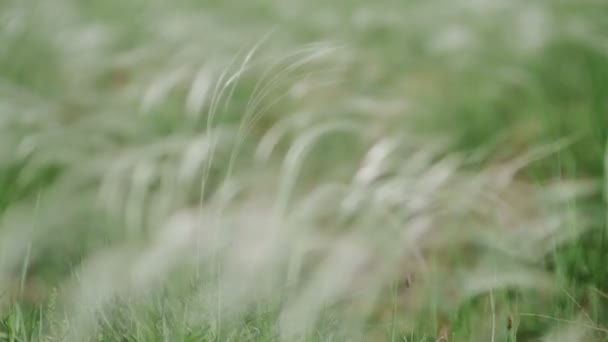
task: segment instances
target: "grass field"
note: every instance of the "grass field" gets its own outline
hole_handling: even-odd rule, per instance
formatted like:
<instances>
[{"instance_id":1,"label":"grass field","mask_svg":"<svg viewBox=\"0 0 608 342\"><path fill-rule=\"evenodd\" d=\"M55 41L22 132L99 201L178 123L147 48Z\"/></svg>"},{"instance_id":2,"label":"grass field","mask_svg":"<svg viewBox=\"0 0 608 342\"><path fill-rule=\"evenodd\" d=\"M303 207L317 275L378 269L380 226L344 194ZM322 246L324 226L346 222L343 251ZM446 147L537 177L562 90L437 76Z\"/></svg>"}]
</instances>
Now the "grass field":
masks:
<instances>
[{"instance_id":1,"label":"grass field","mask_svg":"<svg viewBox=\"0 0 608 342\"><path fill-rule=\"evenodd\" d=\"M608 341L608 2L601 0L336 0L202 1L188 0L6 0L0 1L0 341Z\"/></svg>"}]
</instances>

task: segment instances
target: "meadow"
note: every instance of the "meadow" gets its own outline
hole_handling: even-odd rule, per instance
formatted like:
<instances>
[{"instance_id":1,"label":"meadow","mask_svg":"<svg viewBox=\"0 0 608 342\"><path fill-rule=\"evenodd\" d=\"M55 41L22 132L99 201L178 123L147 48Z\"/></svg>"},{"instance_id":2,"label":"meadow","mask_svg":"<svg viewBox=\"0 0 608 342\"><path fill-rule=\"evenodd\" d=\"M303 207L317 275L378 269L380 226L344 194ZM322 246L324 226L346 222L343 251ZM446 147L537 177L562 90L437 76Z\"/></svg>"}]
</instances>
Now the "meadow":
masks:
<instances>
[{"instance_id":1,"label":"meadow","mask_svg":"<svg viewBox=\"0 0 608 342\"><path fill-rule=\"evenodd\" d=\"M280 0L127 0L0 0L0 341L551 341L608 341L608 2L601 0Z\"/></svg>"}]
</instances>

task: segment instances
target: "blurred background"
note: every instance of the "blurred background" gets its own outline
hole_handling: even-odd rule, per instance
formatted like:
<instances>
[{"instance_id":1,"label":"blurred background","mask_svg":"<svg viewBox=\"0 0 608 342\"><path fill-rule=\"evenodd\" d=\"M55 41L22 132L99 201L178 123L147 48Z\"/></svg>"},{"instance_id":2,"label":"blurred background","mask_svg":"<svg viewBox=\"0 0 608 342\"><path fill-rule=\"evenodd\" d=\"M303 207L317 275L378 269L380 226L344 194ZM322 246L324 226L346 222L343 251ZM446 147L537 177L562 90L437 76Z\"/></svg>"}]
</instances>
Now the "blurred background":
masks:
<instances>
[{"instance_id":1,"label":"blurred background","mask_svg":"<svg viewBox=\"0 0 608 342\"><path fill-rule=\"evenodd\" d=\"M557 341L605 341L608 337L608 243L606 233L608 218L608 2L601 0L444 0L312 1L4 0L0 2L0 340L13 341Z\"/></svg>"}]
</instances>

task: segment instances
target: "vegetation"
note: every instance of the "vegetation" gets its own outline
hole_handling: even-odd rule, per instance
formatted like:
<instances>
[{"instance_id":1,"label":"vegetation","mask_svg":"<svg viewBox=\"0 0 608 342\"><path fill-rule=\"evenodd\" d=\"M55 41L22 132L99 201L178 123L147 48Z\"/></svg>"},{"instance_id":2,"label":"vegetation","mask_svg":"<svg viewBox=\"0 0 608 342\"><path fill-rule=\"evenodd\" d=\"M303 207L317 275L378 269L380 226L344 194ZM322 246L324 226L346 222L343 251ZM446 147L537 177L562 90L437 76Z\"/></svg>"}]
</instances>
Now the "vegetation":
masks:
<instances>
[{"instance_id":1,"label":"vegetation","mask_svg":"<svg viewBox=\"0 0 608 342\"><path fill-rule=\"evenodd\" d=\"M441 341L607 341L608 335L608 101L608 2L601 0L268 1L52 0L5 0L0 3L0 341L284 341L288 340Z\"/></svg>"}]
</instances>

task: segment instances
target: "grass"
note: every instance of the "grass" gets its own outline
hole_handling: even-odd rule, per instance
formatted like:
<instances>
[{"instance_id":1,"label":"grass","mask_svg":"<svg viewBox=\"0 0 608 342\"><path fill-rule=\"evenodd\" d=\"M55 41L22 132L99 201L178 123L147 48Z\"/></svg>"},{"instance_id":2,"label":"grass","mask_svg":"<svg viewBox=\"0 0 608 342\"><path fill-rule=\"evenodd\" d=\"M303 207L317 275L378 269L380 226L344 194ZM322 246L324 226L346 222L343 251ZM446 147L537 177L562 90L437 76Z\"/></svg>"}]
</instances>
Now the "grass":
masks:
<instances>
[{"instance_id":1,"label":"grass","mask_svg":"<svg viewBox=\"0 0 608 342\"><path fill-rule=\"evenodd\" d=\"M607 4L600 0L477 1L221 1L146 1L6 0L0 4L0 341L272 341L276 340L455 341L607 341L608 319L607 227L608 129Z\"/></svg>"}]
</instances>

